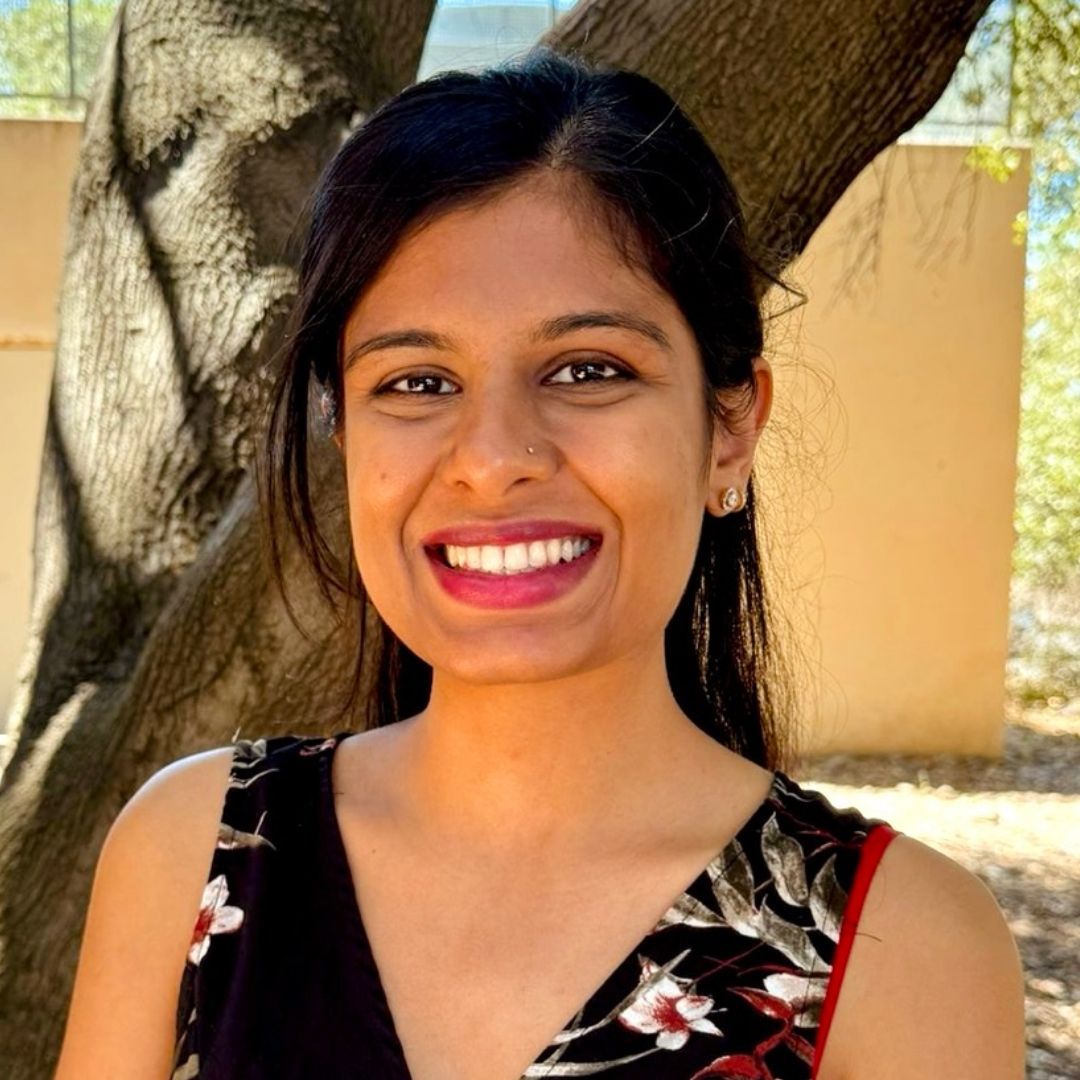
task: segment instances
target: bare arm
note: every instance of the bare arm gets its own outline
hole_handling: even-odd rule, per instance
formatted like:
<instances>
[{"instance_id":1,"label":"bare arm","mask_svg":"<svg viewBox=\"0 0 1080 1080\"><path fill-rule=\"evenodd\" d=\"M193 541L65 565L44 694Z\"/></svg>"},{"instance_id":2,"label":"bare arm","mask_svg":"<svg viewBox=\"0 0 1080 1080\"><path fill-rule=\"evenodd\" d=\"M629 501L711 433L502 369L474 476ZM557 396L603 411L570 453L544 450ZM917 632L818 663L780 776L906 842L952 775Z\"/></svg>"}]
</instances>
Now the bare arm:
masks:
<instances>
[{"instance_id":1,"label":"bare arm","mask_svg":"<svg viewBox=\"0 0 1080 1080\"><path fill-rule=\"evenodd\" d=\"M993 894L980 879L942 853L906 835L898 835L886 849L872 879L848 963L822 1063L822 1080L1024 1080L1024 975L1017 946Z\"/></svg>"},{"instance_id":2,"label":"bare arm","mask_svg":"<svg viewBox=\"0 0 1080 1080\"><path fill-rule=\"evenodd\" d=\"M99 854L85 924L74 986L55 1080L84 1080L89 1077L129 1080L167 1079L171 1069L178 990L216 840L233 748L228 745L181 759L156 772L131 798L114 821Z\"/></svg>"}]
</instances>

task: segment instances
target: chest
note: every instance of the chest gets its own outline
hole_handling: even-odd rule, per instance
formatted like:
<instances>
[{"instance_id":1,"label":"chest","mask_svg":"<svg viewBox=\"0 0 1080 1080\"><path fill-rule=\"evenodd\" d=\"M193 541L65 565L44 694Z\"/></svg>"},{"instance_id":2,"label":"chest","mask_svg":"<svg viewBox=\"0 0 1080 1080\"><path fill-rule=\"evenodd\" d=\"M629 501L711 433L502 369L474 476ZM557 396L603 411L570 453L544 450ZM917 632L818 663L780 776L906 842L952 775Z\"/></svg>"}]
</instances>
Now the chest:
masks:
<instances>
[{"instance_id":1,"label":"chest","mask_svg":"<svg viewBox=\"0 0 1080 1080\"><path fill-rule=\"evenodd\" d=\"M339 799L335 816L355 902L355 918L362 924L377 968L377 988L391 1017L412 1080L517 1080L536 1062L554 1056L553 1039L590 1004L588 1022L604 1028L595 1035L605 1049L594 1056L593 1035L566 1048L565 1069L581 1068L581 1075L605 1071L584 1062L614 1061L629 1053L639 1069L655 1065L657 1077L693 1057L750 1047L776 1030L775 1020L758 1017L747 1030L731 1021L745 1002L726 998L708 972L745 963L742 956L755 945L753 938L727 935L722 944L711 930L679 931L681 942L673 953L666 930L662 947L647 940L660 920L681 922L687 913L673 910L693 881L706 928L719 915L717 895L710 896L705 867L719 865L736 833L746 845L760 845L765 775L733 801L729 785L723 807L713 810L704 799L687 799L706 819L642 840L636 854L573 866L570 859L546 859L547 872L529 864L528 852L471 869L436 844L423 850L384 823L388 817ZM665 961L685 946L698 954L678 964L678 985L669 981L665 993L688 994L687 1001L653 1000L659 1011L635 1016L640 1026L623 1028L622 1011L641 973L638 956ZM817 1080L841 1080L837 1074L824 1070ZM688 1039L688 1055L670 1055ZM701 999L698 994L697 973L706 980Z\"/></svg>"},{"instance_id":2,"label":"chest","mask_svg":"<svg viewBox=\"0 0 1080 1080\"><path fill-rule=\"evenodd\" d=\"M380 982L413 1080L516 1080L546 1051L558 1033L646 937L708 856L649 865L612 869L608 884L562 892L482 876L444 875L415 866L407 859L381 860L369 856L355 860L353 871L358 905L378 969Z\"/></svg>"}]
</instances>

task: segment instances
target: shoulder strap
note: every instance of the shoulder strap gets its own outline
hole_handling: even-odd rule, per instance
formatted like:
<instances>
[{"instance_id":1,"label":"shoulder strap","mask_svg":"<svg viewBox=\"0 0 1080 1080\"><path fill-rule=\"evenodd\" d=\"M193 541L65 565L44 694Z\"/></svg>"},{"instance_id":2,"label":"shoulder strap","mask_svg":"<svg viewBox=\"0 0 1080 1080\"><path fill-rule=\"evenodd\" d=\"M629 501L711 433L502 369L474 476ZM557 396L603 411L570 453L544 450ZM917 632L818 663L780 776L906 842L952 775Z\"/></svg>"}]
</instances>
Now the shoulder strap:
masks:
<instances>
[{"instance_id":1,"label":"shoulder strap","mask_svg":"<svg viewBox=\"0 0 1080 1080\"><path fill-rule=\"evenodd\" d=\"M172 1080L194 1080L205 1073L209 1049L216 1041L222 1021L233 1009L233 994L244 994L253 977L249 958L257 939L262 942L283 881L296 876L297 864L303 865L307 845L317 826L314 812L316 753L326 745L318 737L282 736L235 740L215 846L199 910L193 930L178 995Z\"/></svg>"},{"instance_id":2,"label":"shoulder strap","mask_svg":"<svg viewBox=\"0 0 1080 1080\"><path fill-rule=\"evenodd\" d=\"M845 907L831 974L822 1006L811 1077L816 1077L837 1003L848 958L853 945L863 905L875 871L887 846L898 832L886 823L878 823L871 828L862 844L858 864Z\"/></svg>"}]
</instances>

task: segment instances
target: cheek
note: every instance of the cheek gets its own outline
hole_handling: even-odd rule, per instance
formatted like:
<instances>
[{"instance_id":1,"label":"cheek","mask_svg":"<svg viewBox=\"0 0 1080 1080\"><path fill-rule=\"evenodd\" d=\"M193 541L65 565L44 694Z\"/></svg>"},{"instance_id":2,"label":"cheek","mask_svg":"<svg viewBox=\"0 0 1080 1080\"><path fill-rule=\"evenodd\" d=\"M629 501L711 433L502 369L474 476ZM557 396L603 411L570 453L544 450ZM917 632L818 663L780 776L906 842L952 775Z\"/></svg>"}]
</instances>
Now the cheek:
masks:
<instances>
[{"instance_id":1,"label":"cheek","mask_svg":"<svg viewBox=\"0 0 1080 1080\"><path fill-rule=\"evenodd\" d=\"M620 432L618 438L592 448L590 485L617 519L620 532L620 575L633 590L645 589L667 597L674 588L680 597L698 546L705 496L698 488L699 450L685 424L656 422L654 417L651 421Z\"/></svg>"},{"instance_id":2,"label":"cheek","mask_svg":"<svg viewBox=\"0 0 1080 1080\"><path fill-rule=\"evenodd\" d=\"M367 512L384 513L392 507L400 507L403 498L416 483L423 469L425 450L417 440L407 440L386 430L377 423L357 424L350 430L346 445L346 462L349 490L350 506Z\"/></svg>"},{"instance_id":3,"label":"cheek","mask_svg":"<svg viewBox=\"0 0 1080 1080\"><path fill-rule=\"evenodd\" d=\"M347 446L346 469L349 517L357 565L365 581L372 583L400 558L400 548L408 515L415 504L423 484L423 464L419 454L402 452L400 444L393 446L387 441L358 433Z\"/></svg>"},{"instance_id":4,"label":"cheek","mask_svg":"<svg viewBox=\"0 0 1080 1080\"><path fill-rule=\"evenodd\" d=\"M592 463L593 474L601 488L616 486L620 492L619 504L662 514L655 526L666 529L681 512L688 511L693 518L696 514L694 504L698 496L698 473L700 469L700 449L695 441L696 433L674 418L652 416L617 432L609 439L595 442L589 449L589 459Z\"/></svg>"}]
</instances>

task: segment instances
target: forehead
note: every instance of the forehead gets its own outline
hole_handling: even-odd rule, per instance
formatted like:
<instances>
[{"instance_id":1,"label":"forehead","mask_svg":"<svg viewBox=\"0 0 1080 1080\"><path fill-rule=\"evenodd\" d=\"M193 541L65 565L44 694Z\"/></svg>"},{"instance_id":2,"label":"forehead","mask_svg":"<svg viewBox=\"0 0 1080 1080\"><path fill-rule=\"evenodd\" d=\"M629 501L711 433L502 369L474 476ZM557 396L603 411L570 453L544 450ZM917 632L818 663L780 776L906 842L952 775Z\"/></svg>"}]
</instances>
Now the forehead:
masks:
<instances>
[{"instance_id":1,"label":"forehead","mask_svg":"<svg viewBox=\"0 0 1080 1080\"><path fill-rule=\"evenodd\" d=\"M497 321L506 329L566 310L614 308L645 309L655 317L675 304L650 276L626 261L616 245L601 207L578 186L544 178L519 184L482 203L449 211L405 235L354 306L346 325L347 338L363 331L387 329L386 324L452 312L468 319Z\"/></svg>"}]
</instances>

